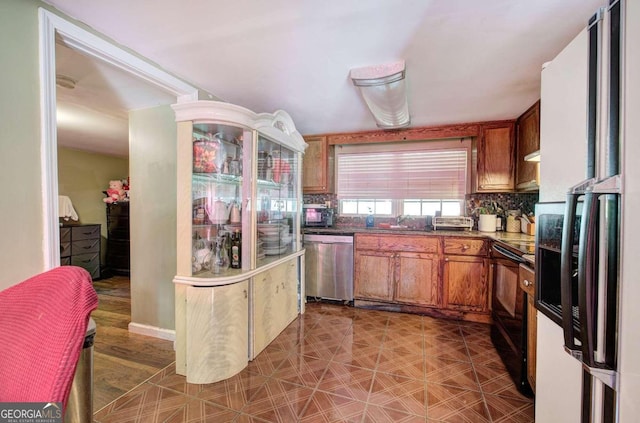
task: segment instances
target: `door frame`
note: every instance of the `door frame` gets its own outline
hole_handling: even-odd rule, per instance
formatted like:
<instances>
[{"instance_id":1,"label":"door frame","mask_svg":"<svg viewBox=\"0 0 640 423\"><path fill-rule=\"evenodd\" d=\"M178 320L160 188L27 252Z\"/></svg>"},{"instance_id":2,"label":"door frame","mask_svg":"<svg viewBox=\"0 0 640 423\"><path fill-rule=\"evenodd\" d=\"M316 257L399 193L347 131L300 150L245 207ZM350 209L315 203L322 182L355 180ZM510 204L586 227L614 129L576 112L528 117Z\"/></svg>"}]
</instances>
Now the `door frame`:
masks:
<instances>
[{"instance_id":1,"label":"door frame","mask_svg":"<svg viewBox=\"0 0 640 423\"><path fill-rule=\"evenodd\" d=\"M176 103L198 100L200 91L195 87L166 72L149 62L100 36L90 32L44 8L39 8L39 66L40 84L41 146L43 237L43 257L44 271L60 265L59 248L58 190L56 102L56 63L55 52L56 34L64 41L66 45L87 55L117 67L176 96Z\"/></svg>"}]
</instances>

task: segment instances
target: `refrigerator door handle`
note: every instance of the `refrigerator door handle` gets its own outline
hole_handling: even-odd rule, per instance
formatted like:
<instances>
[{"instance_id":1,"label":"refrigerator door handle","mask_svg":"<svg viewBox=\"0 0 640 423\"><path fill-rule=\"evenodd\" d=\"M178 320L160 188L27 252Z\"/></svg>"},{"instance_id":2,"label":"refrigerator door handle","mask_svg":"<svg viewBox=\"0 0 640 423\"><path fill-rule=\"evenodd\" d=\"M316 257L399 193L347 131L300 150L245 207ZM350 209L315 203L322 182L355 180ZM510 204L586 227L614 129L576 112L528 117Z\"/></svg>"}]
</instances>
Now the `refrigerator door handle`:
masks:
<instances>
[{"instance_id":1,"label":"refrigerator door handle","mask_svg":"<svg viewBox=\"0 0 640 423\"><path fill-rule=\"evenodd\" d=\"M581 224L578 257L578 289L580 330L582 349L582 360L588 367L595 367L596 322L598 290L598 241L599 195L590 192L585 195L584 204L584 210Z\"/></svg>"},{"instance_id":2,"label":"refrigerator door handle","mask_svg":"<svg viewBox=\"0 0 640 423\"><path fill-rule=\"evenodd\" d=\"M567 197L562 234L561 257L561 301L562 323L564 338L564 347L565 351L576 359L581 360L582 352L580 346L575 343L576 334L574 328L573 307L573 286L572 282L574 270L573 265L573 252L574 246L576 214L580 193L568 192ZM575 187L570 191L575 191Z\"/></svg>"}]
</instances>

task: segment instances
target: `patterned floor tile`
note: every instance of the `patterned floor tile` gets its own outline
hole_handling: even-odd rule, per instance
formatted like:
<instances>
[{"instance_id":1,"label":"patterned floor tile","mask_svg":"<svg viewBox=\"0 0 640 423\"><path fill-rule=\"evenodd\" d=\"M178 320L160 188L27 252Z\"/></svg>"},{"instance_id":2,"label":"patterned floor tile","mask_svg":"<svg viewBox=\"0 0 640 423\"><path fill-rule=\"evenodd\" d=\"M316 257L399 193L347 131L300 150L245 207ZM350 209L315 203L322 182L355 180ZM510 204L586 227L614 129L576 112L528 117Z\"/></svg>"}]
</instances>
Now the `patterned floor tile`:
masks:
<instances>
[{"instance_id":1,"label":"patterned floor tile","mask_svg":"<svg viewBox=\"0 0 640 423\"><path fill-rule=\"evenodd\" d=\"M145 383L135 388L131 391L114 401L95 414L94 419L102 423L155 422L161 422L168 418L182 408L192 399L187 396L172 390L162 388L153 384Z\"/></svg>"},{"instance_id":2,"label":"patterned floor tile","mask_svg":"<svg viewBox=\"0 0 640 423\"><path fill-rule=\"evenodd\" d=\"M491 420L480 392L461 389L450 386L439 385L431 383L427 383L427 415L430 421L457 422L475 422L479 423L490 422Z\"/></svg>"},{"instance_id":3,"label":"patterned floor tile","mask_svg":"<svg viewBox=\"0 0 640 423\"><path fill-rule=\"evenodd\" d=\"M500 356L488 337L484 337L469 341L466 342L466 343L471 361L476 365L491 367L498 369L505 370L506 368Z\"/></svg>"},{"instance_id":4,"label":"patterned floor tile","mask_svg":"<svg viewBox=\"0 0 640 423\"><path fill-rule=\"evenodd\" d=\"M244 370L230 379L213 384L189 384L184 377L176 374L174 364L167 366L148 380L96 413L95 421L100 423L155 422L222 422L249 423L298 422L475 422L505 422L528 423L534 421L534 402L517 391L491 341L489 325L451 321L429 317L355 308L323 303L309 303L305 314L297 318Z\"/></svg>"},{"instance_id":5,"label":"patterned floor tile","mask_svg":"<svg viewBox=\"0 0 640 423\"><path fill-rule=\"evenodd\" d=\"M405 328L410 330L414 332L422 330L423 324L423 320L422 316L418 315L408 314L399 314L397 315L390 316L387 327L391 330L397 330L395 329Z\"/></svg>"},{"instance_id":6,"label":"patterned floor tile","mask_svg":"<svg viewBox=\"0 0 640 423\"><path fill-rule=\"evenodd\" d=\"M252 361L249 362L247 369L249 371L267 376L272 375L275 370L281 365L290 353L274 346L269 345Z\"/></svg>"},{"instance_id":7,"label":"patterned floor tile","mask_svg":"<svg viewBox=\"0 0 640 423\"><path fill-rule=\"evenodd\" d=\"M426 357L438 357L461 361L470 361L470 360L466 344L457 340L435 338L433 337L425 337L424 342L425 347L424 348Z\"/></svg>"},{"instance_id":8,"label":"patterned floor tile","mask_svg":"<svg viewBox=\"0 0 640 423\"><path fill-rule=\"evenodd\" d=\"M508 422L519 423L532 423L535 421L534 410L534 403L531 401L525 401L515 398L492 395L485 394L485 398L489 412L494 423L504 423Z\"/></svg>"},{"instance_id":9,"label":"patterned floor tile","mask_svg":"<svg viewBox=\"0 0 640 423\"><path fill-rule=\"evenodd\" d=\"M422 354L424 346L424 340L420 333L420 329L408 329L405 327L394 328L389 327L382 342L382 347L386 349L394 349L403 348L417 353Z\"/></svg>"},{"instance_id":10,"label":"patterned floor tile","mask_svg":"<svg viewBox=\"0 0 640 423\"><path fill-rule=\"evenodd\" d=\"M278 422L287 423L298 421L300 416L313 392L313 389L297 385L280 380L270 379L255 395L250 402L242 410L242 414L247 414L272 423Z\"/></svg>"},{"instance_id":11,"label":"patterned floor tile","mask_svg":"<svg viewBox=\"0 0 640 423\"><path fill-rule=\"evenodd\" d=\"M389 373L397 375L416 379L423 380L425 376L425 363L423 353L416 353L412 351L404 351L399 349L391 350L381 349L380 356L376 370L379 372Z\"/></svg>"},{"instance_id":12,"label":"patterned floor tile","mask_svg":"<svg viewBox=\"0 0 640 423\"><path fill-rule=\"evenodd\" d=\"M379 343L368 344L354 343L345 338L333 357L332 361L348 364L359 367L370 369L375 369L377 365L381 349Z\"/></svg>"},{"instance_id":13,"label":"patterned floor tile","mask_svg":"<svg viewBox=\"0 0 640 423\"><path fill-rule=\"evenodd\" d=\"M329 361L298 354L290 354L280 366L272 375L272 378L283 380L288 382L313 388L315 388L322 377L328 366Z\"/></svg>"},{"instance_id":14,"label":"patterned floor tile","mask_svg":"<svg viewBox=\"0 0 640 423\"><path fill-rule=\"evenodd\" d=\"M312 396L306 408L299 421L307 423L324 422L322 423L339 422L343 422L352 423L361 422L366 405L366 403L349 398L320 391L316 391Z\"/></svg>"},{"instance_id":15,"label":"patterned floor tile","mask_svg":"<svg viewBox=\"0 0 640 423\"><path fill-rule=\"evenodd\" d=\"M421 416L425 416L426 392L424 380L418 380L391 374L376 372L373 382L369 399L369 403L382 407L401 411L407 413Z\"/></svg>"},{"instance_id":16,"label":"patterned floor tile","mask_svg":"<svg viewBox=\"0 0 640 423\"><path fill-rule=\"evenodd\" d=\"M239 413L235 411L230 410L199 400L193 400L168 418L164 423L223 423L235 421Z\"/></svg>"},{"instance_id":17,"label":"patterned floor tile","mask_svg":"<svg viewBox=\"0 0 640 423\"><path fill-rule=\"evenodd\" d=\"M351 342L364 344L367 345L379 345L384 340L386 330L378 328L368 328L369 324L364 325L354 325L350 330L346 332L343 340L347 340ZM376 326L373 323L372 326Z\"/></svg>"},{"instance_id":18,"label":"patterned floor tile","mask_svg":"<svg viewBox=\"0 0 640 423\"><path fill-rule=\"evenodd\" d=\"M212 384L202 385L201 391L197 395L198 398L227 408L239 411L245 406L256 393L268 380L265 376L258 374L244 371L228 379Z\"/></svg>"},{"instance_id":19,"label":"patterned floor tile","mask_svg":"<svg viewBox=\"0 0 640 423\"><path fill-rule=\"evenodd\" d=\"M479 391L480 389L472 364L472 363L446 359L441 357L427 357L425 361L426 375L427 382L450 386L463 389Z\"/></svg>"},{"instance_id":20,"label":"patterned floor tile","mask_svg":"<svg viewBox=\"0 0 640 423\"><path fill-rule=\"evenodd\" d=\"M362 401L367 401L374 374L372 370L356 367L341 363L331 362L316 389L333 394L339 395Z\"/></svg>"},{"instance_id":21,"label":"patterned floor tile","mask_svg":"<svg viewBox=\"0 0 640 423\"><path fill-rule=\"evenodd\" d=\"M491 394L505 397L509 397L530 402L531 400L520 393L512 379L507 371L503 369L498 369L491 367L475 365L475 368L479 383L482 390L485 394Z\"/></svg>"},{"instance_id":22,"label":"patterned floor tile","mask_svg":"<svg viewBox=\"0 0 640 423\"><path fill-rule=\"evenodd\" d=\"M393 409L381 407L370 403L366 407L363 423L425 423L425 417L412 414Z\"/></svg>"}]
</instances>

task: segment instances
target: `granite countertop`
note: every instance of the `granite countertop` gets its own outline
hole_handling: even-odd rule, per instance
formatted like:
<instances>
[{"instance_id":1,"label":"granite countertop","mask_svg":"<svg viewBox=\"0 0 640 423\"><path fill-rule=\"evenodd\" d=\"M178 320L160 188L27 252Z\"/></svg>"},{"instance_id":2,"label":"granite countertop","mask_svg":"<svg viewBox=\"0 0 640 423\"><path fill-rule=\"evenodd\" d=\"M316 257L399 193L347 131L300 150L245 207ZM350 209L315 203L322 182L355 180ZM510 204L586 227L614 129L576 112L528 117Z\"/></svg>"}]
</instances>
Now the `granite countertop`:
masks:
<instances>
[{"instance_id":1,"label":"granite countertop","mask_svg":"<svg viewBox=\"0 0 640 423\"><path fill-rule=\"evenodd\" d=\"M389 229L376 227L372 228L356 227L334 227L332 228L304 228L302 233L311 234L360 234L364 233L371 234L386 234L409 235L434 236L450 236L463 237L486 238L506 244L511 247L515 248L525 254L524 258L533 264L535 247L535 236L529 235L522 233L515 233L499 231L497 232L482 232L474 230L470 231L449 231L443 230L429 231L407 228L391 228Z\"/></svg>"}]
</instances>

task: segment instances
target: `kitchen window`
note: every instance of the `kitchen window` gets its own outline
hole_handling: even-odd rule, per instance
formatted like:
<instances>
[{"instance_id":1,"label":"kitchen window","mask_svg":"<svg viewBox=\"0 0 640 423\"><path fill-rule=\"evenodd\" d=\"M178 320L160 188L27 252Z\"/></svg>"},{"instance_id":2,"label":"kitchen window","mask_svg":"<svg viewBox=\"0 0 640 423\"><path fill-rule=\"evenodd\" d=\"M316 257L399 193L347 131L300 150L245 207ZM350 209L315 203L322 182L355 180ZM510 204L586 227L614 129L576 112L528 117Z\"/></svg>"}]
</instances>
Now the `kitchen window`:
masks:
<instances>
[{"instance_id":1,"label":"kitchen window","mask_svg":"<svg viewBox=\"0 0 640 423\"><path fill-rule=\"evenodd\" d=\"M372 212L375 216L389 217L401 214L415 216L435 215L437 210L444 215L462 215L464 199L470 183L470 163L471 139L454 139L432 141L336 146L336 171L337 193L341 215L366 215Z\"/></svg>"}]
</instances>

